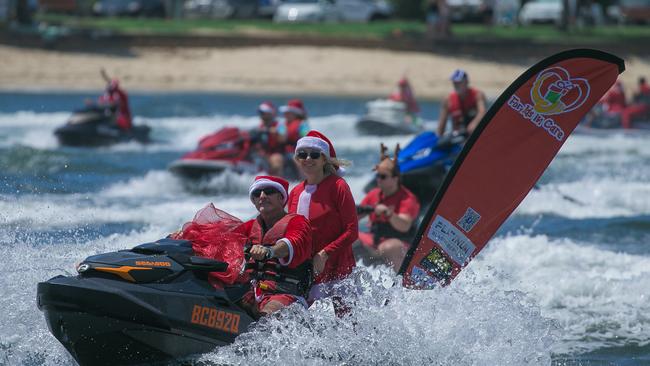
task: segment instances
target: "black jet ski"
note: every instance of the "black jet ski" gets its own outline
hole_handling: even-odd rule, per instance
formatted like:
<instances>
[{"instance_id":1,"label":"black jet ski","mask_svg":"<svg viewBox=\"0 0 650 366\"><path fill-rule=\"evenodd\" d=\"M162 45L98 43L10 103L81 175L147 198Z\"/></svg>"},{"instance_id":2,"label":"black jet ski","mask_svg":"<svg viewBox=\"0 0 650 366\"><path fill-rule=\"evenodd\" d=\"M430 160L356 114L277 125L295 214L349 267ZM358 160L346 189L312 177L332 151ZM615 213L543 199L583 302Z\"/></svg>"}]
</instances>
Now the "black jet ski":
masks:
<instances>
[{"instance_id":1,"label":"black jet ski","mask_svg":"<svg viewBox=\"0 0 650 366\"><path fill-rule=\"evenodd\" d=\"M123 142L136 141L142 143L150 142L149 135L150 131L150 127L145 125L134 125L129 131L125 131L119 128L116 123L116 113L114 108L106 107L96 105L92 105L75 111L64 125L56 129L54 132L60 144L68 146L86 146L90 147L99 146L104 146Z\"/></svg>"},{"instance_id":2,"label":"black jet ski","mask_svg":"<svg viewBox=\"0 0 650 366\"><path fill-rule=\"evenodd\" d=\"M236 304L249 289L249 285L225 286L217 290L207 280L208 272L224 272L227 268L227 263L194 256L190 241L163 239L156 242L139 245L133 249L91 256L77 266L78 275L71 277L59 276L38 284L37 296L38 306L44 313L50 331L65 347L80 365L129 365L162 363L194 354L208 352L219 346L232 343L237 336L248 329L254 318Z\"/></svg>"}]
</instances>

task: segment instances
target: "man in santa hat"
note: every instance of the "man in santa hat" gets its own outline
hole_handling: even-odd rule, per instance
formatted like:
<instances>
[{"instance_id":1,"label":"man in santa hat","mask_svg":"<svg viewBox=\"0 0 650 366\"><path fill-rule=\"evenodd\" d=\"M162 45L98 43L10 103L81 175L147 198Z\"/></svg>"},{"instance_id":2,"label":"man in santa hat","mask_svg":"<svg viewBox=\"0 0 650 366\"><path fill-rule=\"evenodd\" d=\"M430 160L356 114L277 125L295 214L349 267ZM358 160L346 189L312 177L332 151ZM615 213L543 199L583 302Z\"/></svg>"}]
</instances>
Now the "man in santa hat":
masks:
<instances>
[{"instance_id":1,"label":"man in santa hat","mask_svg":"<svg viewBox=\"0 0 650 366\"><path fill-rule=\"evenodd\" d=\"M312 280L312 232L310 224L305 217L295 214L287 214L284 209L288 196L289 183L283 178L272 176L257 176L249 188L249 196L259 213L256 218L244 223L238 230L247 237L252 245L249 252L251 258L257 261L273 261L280 265L277 269L273 268L273 272L281 277L292 281L272 281L261 278L261 269L253 273L253 288L242 300L243 305L250 309L254 315L266 315L298 301L306 305L305 299L310 289Z\"/></svg>"},{"instance_id":2,"label":"man in santa hat","mask_svg":"<svg viewBox=\"0 0 650 366\"><path fill-rule=\"evenodd\" d=\"M307 112L301 99L292 99L287 102L287 104L279 108L280 112L283 113L285 119L285 123L281 131L284 137L284 141L287 153L293 154L298 140L307 134L309 127L307 120Z\"/></svg>"},{"instance_id":3,"label":"man in santa hat","mask_svg":"<svg viewBox=\"0 0 650 366\"><path fill-rule=\"evenodd\" d=\"M375 166L377 187L371 190L363 199L360 206L370 206L373 210L370 214L369 220L370 232L360 232L359 237L361 244L368 251L371 258L381 258L398 271L414 234L415 228L414 223L419 214L420 206L416 196L401 184L400 168L397 159L399 151L399 145L397 145L393 160L386 155L387 148L381 143L381 151L380 162Z\"/></svg>"}]
</instances>

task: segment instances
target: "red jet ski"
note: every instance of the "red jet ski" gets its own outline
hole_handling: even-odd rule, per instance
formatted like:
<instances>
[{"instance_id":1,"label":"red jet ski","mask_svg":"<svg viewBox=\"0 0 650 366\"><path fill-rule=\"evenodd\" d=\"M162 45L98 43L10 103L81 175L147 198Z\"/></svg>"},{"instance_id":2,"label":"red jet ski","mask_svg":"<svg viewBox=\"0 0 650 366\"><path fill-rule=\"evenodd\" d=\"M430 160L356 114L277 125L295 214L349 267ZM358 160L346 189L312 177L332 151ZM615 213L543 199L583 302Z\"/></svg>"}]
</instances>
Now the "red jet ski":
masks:
<instances>
[{"instance_id":1,"label":"red jet ski","mask_svg":"<svg viewBox=\"0 0 650 366\"><path fill-rule=\"evenodd\" d=\"M252 148L257 137L248 132L235 127L225 127L213 134L203 137L199 142L196 150L187 153L180 158L174 161L168 166L168 170L179 177L195 180L223 173L226 170L238 173L256 173L264 168L260 163L256 163Z\"/></svg>"}]
</instances>

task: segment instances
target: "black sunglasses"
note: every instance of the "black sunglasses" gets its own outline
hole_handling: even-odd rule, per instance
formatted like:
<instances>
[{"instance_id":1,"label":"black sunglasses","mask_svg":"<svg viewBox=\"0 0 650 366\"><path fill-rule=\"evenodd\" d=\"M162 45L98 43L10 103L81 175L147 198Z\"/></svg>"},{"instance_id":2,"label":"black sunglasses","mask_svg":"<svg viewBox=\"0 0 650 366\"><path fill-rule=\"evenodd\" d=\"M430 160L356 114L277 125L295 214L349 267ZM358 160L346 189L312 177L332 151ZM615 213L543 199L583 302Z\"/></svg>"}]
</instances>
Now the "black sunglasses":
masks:
<instances>
[{"instance_id":1,"label":"black sunglasses","mask_svg":"<svg viewBox=\"0 0 650 366\"><path fill-rule=\"evenodd\" d=\"M386 175L388 174L383 174L377 173L375 177L376 177L376 179L382 180L386 179L390 177L393 177L391 176Z\"/></svg>"},{"instance_id":2,"label":"black sunglasses","mask_svg":"<svg viewBox=\"0 0 650 366\"><path fill-rule=\"evenodd\" d=\"M319 159L321 155L321 152L315 151L308 152L304 151L300 151L295 154L295 156L300 160L306 160L308 156L309 157L313 160Z\"/></svg>"},{"instance_id":3,"label":"black sunglasses","mask_svg":"<svg viewBox=\"0 0 650 366\"><path fill-rule=\"evenodd\" d=\"M257 189L255 190L251 193L252 197L258 198L260 197L262 192L267 196L280 193L277 189L270 187L266 187L268 188Z\"/></svg>"}]
</instances>

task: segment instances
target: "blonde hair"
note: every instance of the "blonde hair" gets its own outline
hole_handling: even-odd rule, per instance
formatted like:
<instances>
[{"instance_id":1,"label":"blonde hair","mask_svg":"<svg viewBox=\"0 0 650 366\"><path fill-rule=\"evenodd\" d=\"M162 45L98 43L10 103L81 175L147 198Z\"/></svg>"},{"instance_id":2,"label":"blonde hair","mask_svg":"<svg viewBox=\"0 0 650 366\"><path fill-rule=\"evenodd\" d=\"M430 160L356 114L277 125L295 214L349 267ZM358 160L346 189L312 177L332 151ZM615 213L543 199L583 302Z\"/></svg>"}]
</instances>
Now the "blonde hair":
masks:
<instances>
[{"instance_id":1,"label":"blonde hair","mask_svg":"<svg viewBox=\"0 0 650 366\"><path fill-rule=\"evenodd\" d=\"M340 159L328 157L326 155L325 159L324 172L327 174L338 174L336 166L337 167L348 167L352 165L352 162L344 159Z\"/></svg>"}]
</instances>

